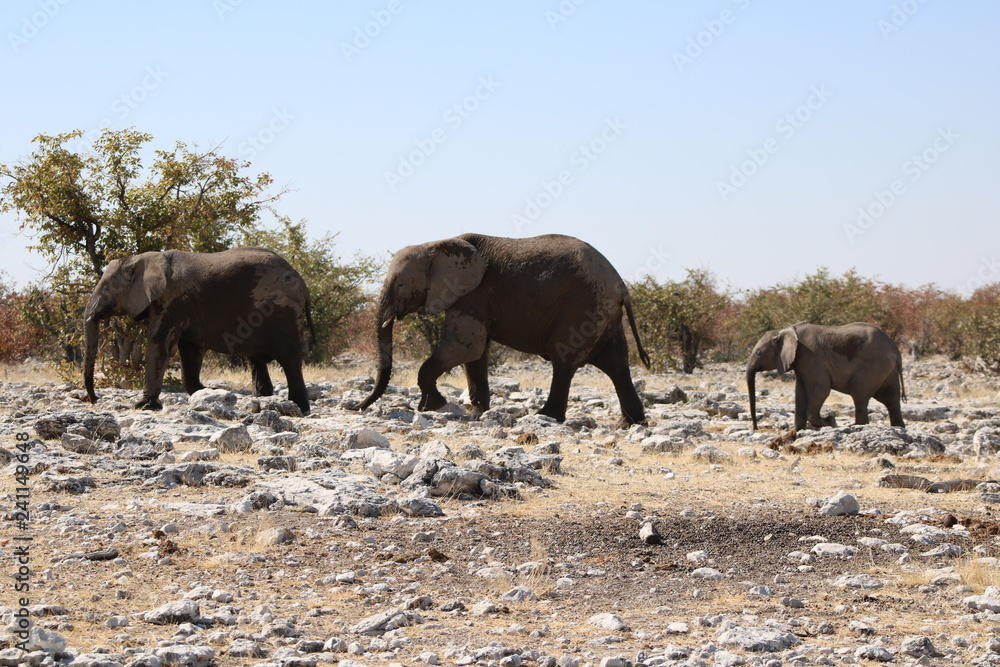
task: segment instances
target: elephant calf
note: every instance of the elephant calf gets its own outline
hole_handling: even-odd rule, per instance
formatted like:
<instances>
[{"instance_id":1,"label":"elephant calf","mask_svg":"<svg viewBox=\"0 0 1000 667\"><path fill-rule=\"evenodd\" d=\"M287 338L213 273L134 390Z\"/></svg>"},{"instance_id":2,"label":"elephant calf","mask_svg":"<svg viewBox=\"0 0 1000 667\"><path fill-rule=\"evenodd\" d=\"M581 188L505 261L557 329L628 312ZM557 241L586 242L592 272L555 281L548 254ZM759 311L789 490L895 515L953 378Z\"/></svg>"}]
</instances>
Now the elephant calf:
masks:
<instances>
[{"instance_id":1,"label":"elephant calf","mask_svg":"<svg viewBox=\"0 0 1000 667\"><path fill-rule=\"evenodd\" d=\"M438 377L452 368L464 364L471 403L477 411L489 409L488 356L491 340L552 361L553 377L548 398L539 413L564 421L571 381L577 369L588 362L607 374L615 386L625 423L644 422L644 407L631 381L627 341L622 322L622 308L627 314L641 359L648 368L649 362L636 330L629 293L620 276L604 256L587 243L569 236L549 235L519 239L467 234L452 238L404 248L394 255L379 298L376 323L380 354L378 376L375 387L358 409L365 409L382 395L388 384L392 366L392 333L394 320L416 311L426 315L446 312L442 341L419 369L420 410L437 410L447 402L435 385Z\"/></svg>"},{"instance_id":2,"label":"elephant calf","mask_svg":"<svg viewBox=\"0 0 1000 667\"><path fill-rule=\"evenodd\" d=\"M148 322L145 380L137 408L161 409L159 398L166 366L175 345L180 353L183 386L189 394L201 389L200 372L205 349L246 357L251 365L256 395L274 394L266 363L276 360L285 372L290 398L307 414L310 408L302 372L303 354L314 337L308 289L300 276L279 254L260 248L238 248L216 253L196 253L173 250L145 253L109 262L85 309L85 333L84 382L90 402L98 401L94 388L94 366L97 352L99 322L117 314Z\"/></svg>"},{"instance_id":3,"label":"elephant calf","mask_svg":"<svg viewBox=\"0 0 1000 667\"><path fill-rule=\"evenodd\" d=\"M850 395L855 403L855 424L868 424L868 402L873 398L887 406L891 426L904 427L899 401L906 400L902 377L902 357L895 343L878 327L865 323L856 323L840 326L828 326L800 323L784 329L765 332L755 346L747 363L746 374L753 428L757 429L755 398L755 373L766 370L795 371L796 382L795 405L795 430L801 430L810 425L815 428L837 425L833 416L820 417L820 409L832 389Z\"/></svg>"}]
</instances>

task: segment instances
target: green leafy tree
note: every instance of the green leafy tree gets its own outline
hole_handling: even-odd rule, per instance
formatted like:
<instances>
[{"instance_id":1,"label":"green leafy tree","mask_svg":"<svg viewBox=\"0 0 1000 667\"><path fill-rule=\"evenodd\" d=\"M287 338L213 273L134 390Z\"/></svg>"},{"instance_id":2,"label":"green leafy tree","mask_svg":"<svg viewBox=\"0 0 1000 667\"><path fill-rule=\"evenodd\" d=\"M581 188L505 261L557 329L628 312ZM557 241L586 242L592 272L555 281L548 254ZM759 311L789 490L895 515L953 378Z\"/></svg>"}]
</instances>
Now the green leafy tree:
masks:
<instances>
[{"instance_id":1,"label":"green leafy tree","mask_svg":"<svg viewBox=\"0 0 1000 667\"><path fill-rule=\"evenodd\" d=\"M822 268L799 281L750 291L745 295L736 326L736 336L747 354L764 331L785 327L798 322L810 322L815 324L838 325L861 321L883 326L888 317L888 308L879 298L881 283L859 276L853 269L838 277L831 277L827 268Z\"/></svg>"},{"instance_id":2,"label":"green leafy tree","mask_svg":"<svg viewBox=\"0 0 1000 667\"><path fill-rule=\"evenodd\" d=\"M327 234L314 240L308 238L304 222L295 223L281 216L278 229L255 228L244 235L242 244L264 247L281 254L302 276L310 292L312 315L316 336L316 344L311 356L313 361L326 360L343 351L350 344L345 335L350 319L372 303L366 291L376 279L382 267L380 262L357 254L352 262L342 263L336 255L336 234Z\"/></svg>"},{"instance_id":3,"label":"green leafy tree","mask_svg":"<svg viewBox=\"0 0 1000 667\"><path fill-rule=\"evenodd\" d=\"M4 273L0 270L0 329L3 333L0 337L0 362L18 362L38 353L42 346L45 331L25 316L29 311L27 294L16 290Z\"/></svg>"},{"instance_id":4,"label":"green leafy tree","mask_svg":"<svg viewBox=\"0 0 1000 667\"><path fill-rule=\"evenodd\" d=\"M637 325L646 348L652 351L651 357L654 370L662 371L667 367L679 366L684 373L691 373L700 363L702 353L713 345L730 302L728 295L718 290L715 277L709 271L689 269L685 281L660 283L650 276L639 282L630 284L629 288L637 318Z\"/></svg>"},{"instance_id":5,"label":"green leafy tree","mask_svg":"<svg viewBox=\"0 0 1000 667\"><path fill-rule=\"evenodd\" d=\"M825 267L819 269L816 273L805 277L800 283L785 288L790 292L794 309L797 313L798 321L807 321L815 324L838 325L863 321L879 324L883 322L886 314L877 298L879 286L875 281L861 277L852 269L839 278L831 277Z\"/></svg>"},{"instance_id":6,"label":"green leafy tree","mask_svg":"<svg viewBox=\"0 0 1000 667\"><path fill-rule=\"evenodd\" d=\"M967 308L959 328L964 342L963 351L970 356L980 357L990 369L1000 371L1000 283L992 283L976 290L967 301Z\"/></svg>"},{"instance_id":7,"label":"green leafy tree","mask_svg":"<svg viewBox=\"0 0 1000 667\"><path fill-rule=\"evenodd\" d=\"M241 232L251 229L282 193L268 194L273 179L266 173L250 177L241 173L250 164L221 155L215 150L201 151L177 141L173 150L156 150L147 165L145 148L153 137L132 129L104 131L89 150L79 151L69 147L83 132L36 136L34 151L18 164L0 165L0 211L17 213L21 221L20 228L34 239L33 248L53 263L53 272L41 290L60 299L58 306L49 309L54 334L62 347L78 347L82 336L80 319L87 294L110 260L128 255L171 248L204 252L223 250L233 244ZM104 351L112 358L113 373L126 376L123 380L138 380L142 356L137 325L115 321Z\"/></svg>"}]
</instances>

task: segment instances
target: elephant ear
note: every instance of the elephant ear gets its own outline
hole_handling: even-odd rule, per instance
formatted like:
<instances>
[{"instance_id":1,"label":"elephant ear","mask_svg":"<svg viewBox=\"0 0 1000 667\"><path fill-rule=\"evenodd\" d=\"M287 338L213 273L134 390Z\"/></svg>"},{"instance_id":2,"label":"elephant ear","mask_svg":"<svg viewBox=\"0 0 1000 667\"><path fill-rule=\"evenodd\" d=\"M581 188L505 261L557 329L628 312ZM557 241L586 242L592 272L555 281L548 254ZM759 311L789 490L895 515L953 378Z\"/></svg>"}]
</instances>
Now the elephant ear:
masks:
<instances>
[{"instance_id":1,"label":"elephant ear","mask_svg":"<svg viewBox=\"0 0 1000 667\"><path fill-rule=\"evenodd\" d=\"M478 287L486 270L486 261L476 247L465 240L454 238L435 243L432 252L433 256L429 266L426 298L422 313L432 315L442 312L451 306L459 299Z\"/></svg>"},{"instance_id":2,"label":"elephant ear","mask_svg":"<svg viewBox=\"0 0 1000 667\"><path fill-rule=\"evenodd\" d=\"M787 372L791 367L794 362L798 345L798 338L794 327L790 327L781 331L779 338L779 347L778 366L777 370L782 373Z\"/></svg>"},{"instance_id":3,"label":"elephant ear","mask_svg":"<svg viewBox=\"0 0 1000 667\"><path fill-rule=\"evenodd\" d=\"M163 295L167 288L169 267L166 256L159 252L149 252L133 258L131 269L132 276L127 291L125 301L126 312L133 318L140 316L149 306Z\"/></svg>"}]
</instances>

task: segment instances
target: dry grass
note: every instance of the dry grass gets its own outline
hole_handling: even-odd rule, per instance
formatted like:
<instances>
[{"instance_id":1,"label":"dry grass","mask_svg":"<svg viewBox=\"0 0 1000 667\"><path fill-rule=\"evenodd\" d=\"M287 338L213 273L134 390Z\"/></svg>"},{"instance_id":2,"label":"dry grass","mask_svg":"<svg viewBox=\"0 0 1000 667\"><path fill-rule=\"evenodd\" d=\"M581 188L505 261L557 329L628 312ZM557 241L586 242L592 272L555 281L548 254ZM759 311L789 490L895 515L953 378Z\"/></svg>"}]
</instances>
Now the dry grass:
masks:
<instances>
[{"instance_id":1,"label":"dry grass","mask_svg":"<svg viewBox=\"0 0 1000 667\"><path fill-rule=\"evenodd\" d=\"M977 562L978 556L967 556L958 561L955 567L956 572L961 576L963 584L970 586L976 594L982 594L989 586L1000 586L1000 567Z\"/></svg>"},{"instance_id":2,"label":"dry grass","mask_svg":"<svg viewBox=\"0 0 1000 667\"><path fill-rule=\"evenodd\" d=\"M61 381L54 367L47 363L33 361L21 363L0 363L0 381L7 382L28 382L40 384L48 382L57 382Z\"/></svg>"},{"instance_id":3,"label":"dry grass","mask_svg":"<svg viewBox=\"0 0 1000 667\"><path fill-rule=\"evenodd\" d=\"M811 579L781 559L787 551L774 551L773 572L789 572L788 593L807 602L803 612L782 608L776 599L748 599L746 582L734 578L709 583L688 578L683 550L669 543L654 548L594 550L581 565L625 573L605 580L565 572L580 579L568 592L554 587L564 571L545 566L561 561L567 523L622 527L626 510L638 502L644 515L676 519L681 509L714 512L720 517L771 509L777 517L804 507L807 498L825 498L845 488L869 511L940 507L960 518L992 519L974 493L931 496L918 490L880 488L877 481L885 472L855 454L817 449L773 459L740 457L736 451L746 443L712 441L734 458L718 465L691 456L692 443L679 453L645 454L620 431L605 436L562 439L562 473L544 472L556 483L551 489L526 489L520 498L475 503L437 498L448 518L401 522L392 517L362 521L359 531L334 528L329 519L291 509L203 519L181 516L163 506L170 502L234 502L248 489L187 488L165 490L107 484L71 501L101 529L115 512L143 516L151 531L169 520L181 525L173 566L159 568L139 555L156 547L137 540L122 550L135 574L123 580L109 578L118 568L92 564L60 568L44 599L74 606L74 630L63 632L74 646L145 646L163 638L164 630L137 622L123 632L102 626L109 610L130 615L178 598L195 580L234 590L245 612L262 603L305 621L307 608L332 607L337 613L314 620L327 636L344 634L341 627L392 605L391 597L364 594L361 585L318 584L326 575L387 568L402 586L414 581L438 603L457 595L449 586L473 564L483 565L495 558L506 568L533 561L544 566L495 579L477 578L461 594L473 603L488 597L499 604L499 596L518 584L540 596L535 602L505 603L503 613L487 618L435 613L437 628L417 629L408 634L436 650L465 642L473 648L497 639L559 654L553 640L564 636L574 648L611 633L588 625L591 614L617 612L630 626L646 631L709 613L755 613L769 619L803 615L833 622L838 634L808 640L821 646L844 646L857 640L847 629L848 619L877 614L893 635L922 634L945 619L937 611L958 617L961 597L947 589L931 594L919 590L930 581L932 564L914 557L912 569L903 569L883 553L861 548L853 560L819 563ZM896 459L896 472L943 479L985 476L989 469L972 461ZM453 560L400 565L381 560L383 540L399 546L394 555L421 556L429 545L409 541L416 530L434 530L438 535L432 545ZM971 555L953 562L964 583L978 593L1000 582L1000 569L988 567ZM720 374L689 377L638 373L652 390L680 385L711 391L730 383ZM889 583L872 594L834 590L825 583L834 571L867 572ZM306 368L310 382L335 381L373 373L374 363ZM100 529L69 546L59 534L39 540L39 554L65 553L99 545ZM527 386L549 387L549 367L502 373ZM249 371L210 369L205 378L249 389ZM291 527L297 540L277 547L260 543L260 534L271 527ZM574 381L574 391L586 386L607 392L612 387L603 374L582 371ZM698 644L715 639L715 629L693 627L688 637L663 637L663 642ZM649 648L626 631L621 644L594 650L612 655ZM255 466L256 453L223 453L216 464ZM405 386L415 383L417 364L399 364L391 382ZM502 636L515 624L531 630L548 625L548 638ZM44 369L4 367L5 378L44 378ZM971 623L950 622L941 633L984 632ZM204 523L230 523L230 530L210 536L197 530ZM772 380L772 400L783 400L792 383ZM483 541L456 547L470 526L480 531ZM637 568L629 562L650 553L655 565L674 569ZM442 439L456 452L471 439L464 433ZM413 441L388 432L394 450L404 449ZM236 570L250 574L254 583L238 591ZM270 560L261 564L233 558L263 552ZM34 500L66 502L67 496L40 492ZM210 446L203 442L184 442L175 454ZM464 388L464 375L459 371L441 381ZM303 582L312 584L315 597L296 598ZM770 584L773 575L754 570L755 583ZM835 399L833 407L844 418L852 407ZM350 546L369 537L378 541L374 547ZM856 611L845 616L833 612L840 603ZM486 450L514 440L478 443ZM523 532L510 532L511 521L523 521ZM722 541L710 555L724 561ZM248 664L223 656L220 665ZM86 609L97 611L93 621L81 616ZM400 661L412 663L416 655L402 655ZM244 597L251 588L258 597L253 601ZM630 523L620 533L635 536ZM308 538L311 528L323 537ZM116 599L118 589L129 597Z\"/></svg>"}]
</instances>

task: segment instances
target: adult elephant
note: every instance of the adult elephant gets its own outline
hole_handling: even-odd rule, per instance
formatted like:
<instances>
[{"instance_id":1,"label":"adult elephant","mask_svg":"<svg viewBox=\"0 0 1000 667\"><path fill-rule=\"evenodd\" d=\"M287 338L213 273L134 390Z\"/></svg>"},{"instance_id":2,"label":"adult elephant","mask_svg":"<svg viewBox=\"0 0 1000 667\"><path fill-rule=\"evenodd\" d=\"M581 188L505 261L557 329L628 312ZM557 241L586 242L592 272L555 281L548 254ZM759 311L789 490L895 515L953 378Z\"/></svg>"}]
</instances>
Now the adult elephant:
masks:
<instances>
[{"instance_id":1,"label":"adult elephant","mask_svg":"<svg viewBox=\"0 0 1000 667\"><path fill-rule=\"evenodd\" d=\"M457 237L403 248L392 259L379 297L376 327L380 353L378 375L373 391L357 408L363 410L379 398L387 387L392 367L392 336L394 320L415 312L430 315L446 312L442 340L419 370L420 410L436 410L447 403L435 384L439 375L463 363L472 406L479 411L489 410L488 353L492 340L523 352L540 355L553 363L553 377L547 401L538 413L561 421L565 419L570 383L577 369L589 362L610 376L618 396L625 423L644 422L644 407L632 383L628 361L628 345L621 319L624 306L643 364L650 366L638 336L628 291L619 274L602 254L586 243L570 236L550 235L518 239L466 234Z\"/></svg>"},{"instance_id":2,"label":"adult elephant","mask_svg":"<svg viewBox=\"0 0 1000 667\"><path fill-rule=\"evenodd\" d=\"M745 367L753 429L757 428L755 404L755 373L768 370L794 371L796 379L795 408L795 430L801 430L810 425L815 428L837 425L833 416L820 417L820 409L832 389L850 395L855 403L855 424L868 424L868 401L873 398L884 404L888 410L891 426L904 427L899 401L905 399L902 375L902 357L895 343L878 327L865 323L856 323L839 326L828 326L800 323L783 329L764 332L754 348Z\"/></svg>"},{"instance_id":3,"label":"adult elephant","mask_svg":"<svg viewBox=\"0 0 1000 667\"><path fill-rule=\"evenodd\" d=\"M84 383L90 402L97 402L93 379L100 321L116 315L128 315L137 321L148 320L144 390L136 408L161 409L159 398L167 363L175 345L180 353L183 387L189 394L201 389L200 372L205 349L246 357L251 366L255 393L262 396L274 394L266 363L277 360L286 375L289 397L307 414L309 405L302 373L303 355L313 337L308 289L300 276L279 254L260 248L238 248L215 253L197 253L174 250L150 252L111 261L96 286L85 309Z\"/></svg>"}]
</instances>

